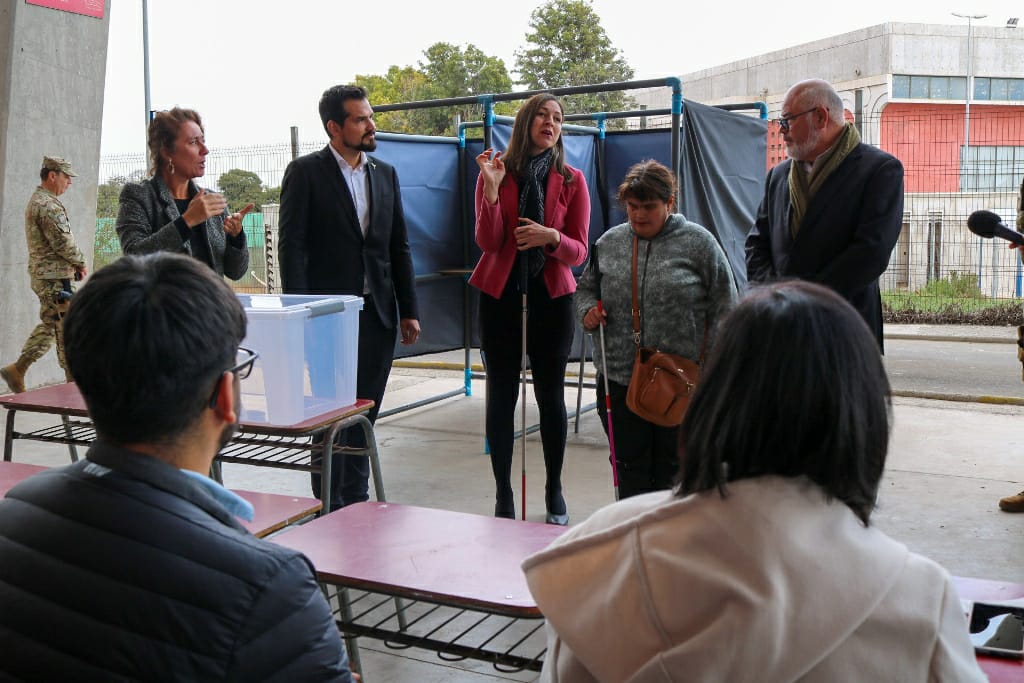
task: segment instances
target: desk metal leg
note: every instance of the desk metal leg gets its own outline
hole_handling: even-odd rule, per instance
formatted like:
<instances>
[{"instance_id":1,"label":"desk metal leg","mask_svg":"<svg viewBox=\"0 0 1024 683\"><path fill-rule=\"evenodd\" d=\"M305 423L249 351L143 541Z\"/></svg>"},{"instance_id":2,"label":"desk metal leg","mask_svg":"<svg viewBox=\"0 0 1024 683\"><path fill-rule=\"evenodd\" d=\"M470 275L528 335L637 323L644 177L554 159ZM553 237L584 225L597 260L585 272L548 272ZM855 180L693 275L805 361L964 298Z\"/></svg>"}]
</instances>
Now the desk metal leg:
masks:
<instances>
[{"instance_id":1,"label":"desk metal leg","mask_svg":"<svg viewBox=\"0 0 1024 683\"><path fill-rule=\"evenodd\" d=\"M358 646L357 636L344 634L344 639L349 658L350 669L358 673L362 673L362 669ZM346 623L352 623L353 617L347 588L338 588L336 593L343 618Z\"/></svg>"},{"instance_id":2,"label":"desk metal leg","mask_svg":"<svg viewBox=\"0 0 1024 683\"><path fill-rule=\"evenodd\" d=\"M373 425L365 415L360 414L351 416L340 421L331 427L325 436L321 467L321 501L330 501L330 476L331 466L329 454L334 452L334 439L338 433L347 429L357 427L362 429L366 444L365 448L355 448L345 447L339 450L346 454L364 456L369 458L376 500L380 502L386 502L384 486L378 451L373 430Z\"/></svg>"},{"instance_id":3,"label":"desk metal leg","mask_svg":"<svg viewBox=\"0 0 1024 683\"><path fill-rule=\"evenodd\" d=\"M359 414L358 421L363 430L366 444L367 457L369 458L373 480L376 499L380 502L386 502L382 474L373 426L365 416Z\"/></svg>"},{"instance_id":4,"label":"desk metal leg","mask_svg":"<svg viewBox=\"0 0 1024 683\"><path fill-rule=\"evenodd\" d=\"M69 439L69 440L73 438L73 431L70 425L70 421L67 415L62 415L61 418L64 428L65 434ZM68 448L71 461L73 463L78 461L77 447L72 443L69 443Z\"/></svg>"},{"instance_id":5,"label":"desk metal leg","mask_svg":"<svg viewBox=\"0 0 1024 683\"><path fill-rule=\"evenodd\" d=\"M321 470L321 486L320 499L323 506L321 514L326 514L330 513L331 489L331 478L332 462L335 444L335 439L339 433L350 420L346 419L333 424L323 435L321 446L320 464Z\"/></svg>"},{"instance_id":6,"label":"desk metal leg","mask_svg":"<svg viewBox=\"0 0 1024 683\"><path fill-rule=\"evenodd\" d=\"M3 460L9 462L12 460L14 433L14 425L16 410L8 410L5 435Z\"/></svg>"}]
</instances>

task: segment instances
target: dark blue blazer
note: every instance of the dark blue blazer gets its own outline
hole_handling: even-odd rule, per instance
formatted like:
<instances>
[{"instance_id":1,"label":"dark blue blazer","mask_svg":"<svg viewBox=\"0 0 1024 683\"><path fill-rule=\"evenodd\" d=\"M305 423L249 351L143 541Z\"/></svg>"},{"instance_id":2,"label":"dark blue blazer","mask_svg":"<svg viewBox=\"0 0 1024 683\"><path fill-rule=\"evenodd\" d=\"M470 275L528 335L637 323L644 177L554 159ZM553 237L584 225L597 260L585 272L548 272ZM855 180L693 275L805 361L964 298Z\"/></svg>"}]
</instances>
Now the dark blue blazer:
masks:
<instances>
[{"instance_id":1,"label":"dark blue blazer","mask_svg":"<svg viewBox=\"0 0 1024 683\"><path fill-rule=\"evenodd\" d=\"M882 312L878 278L886 269L903 223L903 167L898 159L874 147L862 143L855 148L825 182L811 201L797 236L792 239L789 227L791 212L788 179L791 159L769 170L763 199L758 210L755 224L746 241L747 276L751 284L785 278L798 278L827 285L843 296L860 312L882 348Z\"/></svg>"},{"instance_id":2,"label":"dark blue blazer","mask_svg":"<svg viewBox=\"0 0 1024 683\"><path fill-rule=\"evenodd\" d=\"M352 197L330 148L326 148L294 160L288 165L282 180L279 226L279 253L283 291L295 294L363 294L364 278L368 283L373 307L385 327L397 328L399 318L418 318L414 270L397 175L393 166L368 156L371 213L368 234L363 238Z\"/></svg>"}]
</instances>

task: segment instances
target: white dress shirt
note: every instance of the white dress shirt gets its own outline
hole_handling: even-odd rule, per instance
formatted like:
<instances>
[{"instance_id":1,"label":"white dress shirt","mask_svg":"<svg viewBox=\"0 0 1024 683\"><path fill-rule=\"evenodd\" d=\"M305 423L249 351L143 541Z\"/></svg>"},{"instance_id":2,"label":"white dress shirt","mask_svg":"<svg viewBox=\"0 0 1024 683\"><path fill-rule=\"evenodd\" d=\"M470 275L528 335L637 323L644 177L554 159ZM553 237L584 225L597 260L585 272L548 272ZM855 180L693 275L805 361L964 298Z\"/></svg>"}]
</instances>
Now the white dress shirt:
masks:
<instances>
[{"instance_id":1,"label":"white dress shirt","mask_svg":"<svg viewBox=\"0 0 1024 683\"><path fill-rule=\"evenodd\" d=\"M367 157L365 152L360 152L359 162L353 169L331 144L330 148L338 164L349 190L354 203L361 230L365 238L369 227L370 214L369 185L367 170Z\"/></svg>"}]
</instances>

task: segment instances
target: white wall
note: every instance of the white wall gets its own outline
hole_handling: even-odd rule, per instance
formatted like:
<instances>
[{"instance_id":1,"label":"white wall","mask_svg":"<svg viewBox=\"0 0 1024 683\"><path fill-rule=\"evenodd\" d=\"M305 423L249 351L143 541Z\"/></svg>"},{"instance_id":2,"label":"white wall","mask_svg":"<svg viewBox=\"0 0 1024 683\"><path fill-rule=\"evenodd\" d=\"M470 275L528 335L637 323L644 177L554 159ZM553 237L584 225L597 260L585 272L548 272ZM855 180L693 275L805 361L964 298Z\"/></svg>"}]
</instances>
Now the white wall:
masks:
<instances>
[{"instance_id":1,"label":"white wall","mask_svg":"<svg viewBox=\"0 0 1024 683\"><path fill-rule=\"evenodd\" d=\"M68 211L75 239L91 266L95 221L95 214L110 7L110 0L106 0L103 20L27 4L22 0L0 3L0 54L6 58L0 64L0 208L0 312L0 365L13 362L38 319L39 304L29 285L23 215L30 196L38 183L43 155L62 156L70 160L79 176L61 199ZM64 380L53 350L31 368L26 383L32 387Z\"/></svg>"}]
</instances>

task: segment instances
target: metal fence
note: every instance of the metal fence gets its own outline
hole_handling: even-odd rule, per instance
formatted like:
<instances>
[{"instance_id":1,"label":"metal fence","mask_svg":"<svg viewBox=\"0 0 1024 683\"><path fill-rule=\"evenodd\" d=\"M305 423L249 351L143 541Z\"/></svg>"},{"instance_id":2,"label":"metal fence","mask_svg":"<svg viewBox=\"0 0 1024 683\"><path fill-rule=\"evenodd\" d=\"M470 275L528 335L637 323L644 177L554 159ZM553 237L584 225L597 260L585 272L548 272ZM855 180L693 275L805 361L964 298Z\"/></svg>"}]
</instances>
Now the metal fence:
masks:
<instances>
[{"instance_id":1,"label":"metal fence","mask_svg":"<svg viewBox=\"0 0 1024 683\"><path fill-rule=\"evenodd\" d=\"M996 211L1011 228L1016 218L1017 195L1024 172L1024 107L975 107L971 112L970 130L966 128L962 106L890 105L880 117L863 117L859 122L864 141L881 147L901 160L905 170L905 199L903 227L881 283L886 306L891 311L958 312L998 308L1018 317L1024 281L1019 257L1004 242L983 240L967 231L967 217L977 209ZM219 176L232 168L255 172L266 187L277 187L293 152L289 142L278 145L213 149L207 159L205 185L217 189ZM274 282L272 237L263 239L271 222L255 216L246 225L251 251L252 274L235 285L239 291L263 291L265 282ZM101 179L143 177L146 163L143 155L120 155L101 159ZM117 240L109 241L111 226L102 231L97 223L96 265L116 256ZM784 145L774 124L768 126L768 164L783 158ZM299 155L319 149L327 142L322 140L298 145ZM647 129L665 125L657 116L644 120ZM641 127L639 118L628 122L628 128ZM265 244L270 247L270 264L267 260Z\"/></svg>"}]
</instances>

